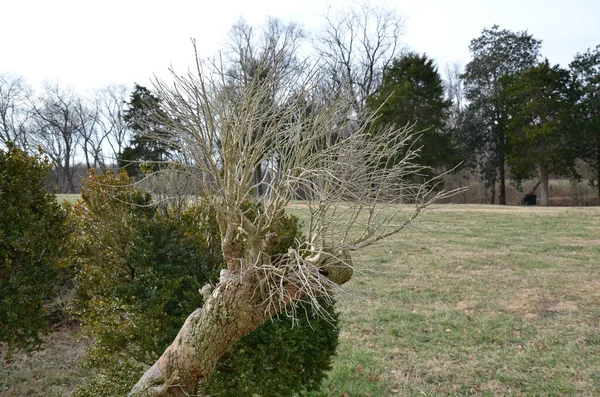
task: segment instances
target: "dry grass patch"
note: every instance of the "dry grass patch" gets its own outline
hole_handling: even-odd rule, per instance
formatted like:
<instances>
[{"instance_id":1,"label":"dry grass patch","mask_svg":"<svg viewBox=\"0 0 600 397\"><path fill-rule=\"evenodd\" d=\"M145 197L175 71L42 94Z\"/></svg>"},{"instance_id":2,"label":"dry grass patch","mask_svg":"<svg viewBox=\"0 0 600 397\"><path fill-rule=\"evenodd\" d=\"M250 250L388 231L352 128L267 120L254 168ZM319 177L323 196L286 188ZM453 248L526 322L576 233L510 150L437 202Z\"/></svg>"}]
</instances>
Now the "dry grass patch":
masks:
<instances>
[{"instance_id":1,"label":"dry grass patch","mask_svg":"<svg viewBox=\"0 0 600 397\"><path fill-rule=\"evenodd\" d=\"M507 304L507 309L520 313L526 320L532 320L542 316L555 313L562 314L571 314L579 308L576 303L562 299L556 295L540 288L529 288L518 290Z\"/></svg>"},{"instance_id":2,"label":"dry grass patch","mask_svg":"<svg viewBox=\"0 0 600 397\"><path fill-rule=\"evenodd\" d=\"M18 353L10 361L6 361L6 349L0 349L0 362L2 366L0 373L0 397L61 397L70 396L76 388L86 382L88 376L87 371L80 367L87 345L86 341L79 338L75 330L65 329L53 333L46 338L41 350L30 354Z\"/></svg>"}]
</instances>

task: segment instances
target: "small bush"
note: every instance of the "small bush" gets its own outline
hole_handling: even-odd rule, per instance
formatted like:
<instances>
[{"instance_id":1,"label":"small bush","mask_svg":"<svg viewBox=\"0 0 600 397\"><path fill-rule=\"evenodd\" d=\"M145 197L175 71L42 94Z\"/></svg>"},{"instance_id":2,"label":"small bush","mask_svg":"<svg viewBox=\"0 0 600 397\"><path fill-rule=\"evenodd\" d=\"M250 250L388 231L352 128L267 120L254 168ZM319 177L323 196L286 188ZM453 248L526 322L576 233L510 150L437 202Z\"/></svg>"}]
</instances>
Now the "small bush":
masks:
<instances>
[{"instance_id":1,"label":"small bush","mask_svg":"<svg viewBox=\"0 0 600 397\"><path fill-rule=\"evenodd\" d=\"M132 187L130 178L123 174L117 176L109 175L91 176L82 194L82 200L73 207L69 220L73 231L68 258L78 272L78 290L75 306L84 331L94 339L86 361L97 375L91 383L75 394L80 397L125 395L143 373L145 367L152 364L172 341L188 315L203 304L199 289L208 282L216 283L218 272L223 266L218 227L214 214L207 207L195 207L184 211L156 212L151 205L150 195ZM338 329L321 319L313 319L310 324L304 321L292 328L290 319L274 319L241 341L220 361L213 378L202 390L227 395L287 395L316 388L329 368L337 342ZM283 252L300 234L301 225L298 218L289 215L282 221L277 231L282 242L275 253ZM330 306L331 317L335 319L336 315Z\"/></svg>"},{"instance_id":2,"label":"small bush","mask_svg":"<svg viewBox=\"0 0 600 397\"><path fill-rule=\"evenodd\" d=\"M293 324L292 319L284 316L266 322L258 329L248 335L233 346L228 353L221 358L214 374L200 389L201 394L207 394L225 397L250 396L290 396L317 390L331 368L332 362L338 342L339 329L335 326L338 316L332 305L321 302L330 318L317 317L313 315L308 304L301 303L298 309L299 319Z\"/></svg>"},{"instance_id":3,"label":"small bush","mask_svg":"<svg viewBox=\"0 0 600 397\"><path fill-rule=\"evenodd\" d=\"M39 345L41 335L49 330L50 313L45 308L48 301L53 295L59 276L57 262L66 232L64 226L66 212L57 204L55 196L46 191L44 184L50 169L49 163L40 155L31 156L10 144L6 151L0 149L0 300L0 340L6 342L12 348L31 348Z\"/></svg>"}]
</instances>

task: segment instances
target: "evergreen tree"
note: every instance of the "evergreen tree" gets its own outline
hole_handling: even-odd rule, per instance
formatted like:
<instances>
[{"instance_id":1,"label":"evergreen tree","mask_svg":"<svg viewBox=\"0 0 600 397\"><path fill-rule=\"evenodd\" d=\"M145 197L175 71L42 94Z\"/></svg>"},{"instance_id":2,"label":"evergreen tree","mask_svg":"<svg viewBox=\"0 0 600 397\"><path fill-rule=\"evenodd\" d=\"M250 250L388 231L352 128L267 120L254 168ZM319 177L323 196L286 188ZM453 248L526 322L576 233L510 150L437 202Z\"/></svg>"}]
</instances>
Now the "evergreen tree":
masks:
<instances>
[{"instance_id":1,"label":"evergreen tree","mask_svg":"<svg viewBox=\"0 0 600 397\"><path fill-rule=\"evenodd\" d=\"M8 344L9 348L30 348L38 346L41 342L41 335L48 332L52 313L48 309L48 302L54 295L57 285L64 281L65 276L60 274L58 262L66 235L65 220L66 213L56 201L55 195L47 192L44 185L50 169L50 163L39 154L32 156L8 142L6 150L0 149L0 302L0 340Z\"/></svg>"},{"instance_id":2,"label":"evergreen tree","mask_svg":"<svg viewBox=\"0 0 600 397\"><path fill-rule=\"evenodd\" d=\"M160 168L160 163L173 159L174 150L176 146L168 129L156 120L166 120L168 116L161 106L160 99L145 87L136 84L127 104L128 108L123 117L133 135L130 145L125 148L118 159L119 167L125 169L129 175L138 178L143 174L139 166L145 162L150 170L155 171Z\"/></svg>"},{"instance_id":3,"label":"evergreen tree","mask_svg":"<svg viewBox=\"0 0 600 397\"><path fill-rule=\"evenodd\" d=\"M510 167L512 177L518 182L536 175L539 177L541 185L541 205L548 205L548 182L550 173L567 175L575 173L575 161L577 154L572 145L571 116L573 97L570 88L570 75L568 71L561 68L557 65L552 68L547 60L538 66L532 68L515 77L507 77L505 83L505 98L511 118L507 125L507 142L510 149L506 160Z\"/></svg>"},{"instance_id":4,"label":"evergreen tree","mask_svg":"<svg viewBox=\"0 0 600 397\"><path fill-rule=\"evenodd\" d=\"M469 102L460 136L465 151L475 154L475 163L481 167L487 184L495 188L496 181L500 181L499 204L506 204L506 162L508 150L506 133L510 116L507 112L507 105L504 101L503 84L506 76L514 76L534 66L538 60L541 41L535 39L525 31L515 32L508 30L500 30L499 26L495 25L490 29L484 29L481 36L471 41L469 48L473 58L465 67L465 72L462 76L464 84L466 98ZM495 201L492 194L492 203Z\"/></svg>"},{"instance_id":5,"label":"evergreen tree","mask_svg":"<svg viewBox=\"0 0 600 397\"><path fill-rule=\"evenodd\" d=\"M418 145L423 147L420 156L420 164L434 168L444 166L454 166L460 161L450 136L445 130L445 121L451 102L444 99L444 89L442 79L433 61L426 56L410 53L401 58L395 59L389 67L385 68L383 76L383 83L374 95L369 98L368 104L372 111L377 112L378 119L374 122L379 126L390 124L394 124L399 127L407 125L412 125L415 131L421 132Z\"/></svg>"},{"instance_id":6,"label":"evergreen tree","mask_svg":"<svg viewBox=\"0 0 600 397\"><path fill-rule=\"evenodd\" d=\"M577 126L584 136L580 139L578 139L581 158L593 168L596 172L595 181L598 191L598 196L600 199L600 44L593 49L589 49L583 54L578 54L570 65L572 73L576 82L580 97L576 107L577 115ZM590 183L594 183L593 178L591 178Z\"/></svg>"}]
</instances>

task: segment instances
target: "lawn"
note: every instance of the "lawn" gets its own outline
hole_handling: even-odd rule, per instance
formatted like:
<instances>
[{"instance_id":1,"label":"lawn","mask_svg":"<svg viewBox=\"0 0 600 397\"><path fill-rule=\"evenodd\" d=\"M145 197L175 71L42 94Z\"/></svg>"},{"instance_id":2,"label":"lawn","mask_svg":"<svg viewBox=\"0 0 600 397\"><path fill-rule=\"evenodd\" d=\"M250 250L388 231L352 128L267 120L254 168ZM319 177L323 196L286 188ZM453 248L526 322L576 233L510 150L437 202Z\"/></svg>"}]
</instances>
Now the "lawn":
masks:
<instances>
[{"instance_id":1,"label":"lawn","mask_svg":"<svg viewBox=\"0 0 600 397\"><path fill-rule=\"evenodd\" d=\"M346 285L347 293L338 300L343 315L342 340L335 367L326 386L324 395L375 396L521 396L599 396L600 389L600 208L561 208L466 206L449 206L429 213L413 228L355 257L363 273Z\"/></svg>"},{"instance_id":2,"label":"lawn","mask_svg":"<svg viewBox=\"0 0 600 397\"><path fill-rule=\"evenodd\" d=\"M428 212L410 229L354 257L359 272L338 298L342 321L340 345L334 367L319 396L596 396L600 395L600 208L497 207L470 205L455 205ZM74 365L77 360L60 361L61 367L53 369L65 341L26 359L21 357L0 369L0 396L63 396L73 380L83 377L83 372ZM25 388L27 381L38 389L59 390L54 394ZM300 213L301 209L294 206L290 211ZM82 346L73 338L71 346Z\"/></svg>"}]
</instances>

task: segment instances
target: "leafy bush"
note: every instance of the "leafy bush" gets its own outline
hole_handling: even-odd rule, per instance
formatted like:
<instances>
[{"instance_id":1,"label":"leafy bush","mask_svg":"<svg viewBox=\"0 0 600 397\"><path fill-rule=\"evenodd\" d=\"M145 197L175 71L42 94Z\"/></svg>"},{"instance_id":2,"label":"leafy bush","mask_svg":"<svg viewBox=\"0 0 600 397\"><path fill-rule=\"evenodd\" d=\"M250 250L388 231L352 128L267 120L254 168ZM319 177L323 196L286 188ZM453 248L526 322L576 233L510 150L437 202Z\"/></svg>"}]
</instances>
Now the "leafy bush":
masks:
<instances>
[{"instance_id":1,"label":"leafy bush","mask_svg":"<svg viewBox=\"0 0 600 397\"><path fill-rule=\"evenodd\" d=\"M74 231L70 243L69 260L78 270L78 292L75 306L85 332L94 338L87 361L97 375L91 383L77 392L78 397L125 395L142 374L146 365L151 365L171 342L189 314L203 304L199 289L208 282L216 282L218 272L223 266L218 227L214 214L207 207L195 207L184 211L158 212L152 209L150 195L131 186L132 180L125 175L91 175L80 200L71 210L70 223ZM329 368L337 342L338 329L320 318L291 327L291 319L275 319L240 341L220 362L212 380L203 386L202 392L217 392L221 395L287 395L316 388ZM300 233L301 225L298 218L289 215L281 223L278 232L282 243L277 252L285 250ZM337 318L331 306L331 318Z\"/></svg>"},{"instance_id":2,"label":"leafy bush","mask_svg":"<svg viewBox=\"0 0 600 397\"><path fill-rule=\"evenodd\" d=\"M331 319L313 316L309 304L301 303L298 308L299 318L294 325L291 318L283 316L269 321L234 345L228 354L222 357L213 376L200 388L201 393L226 397L249 396L289 396L317 390L331 368L333 358L338 342L339 329L335 326L338 316L333 306L322 302Z\"/></svg>"},{"instance_id":3,"label":"leafy bush","mask_svg":"<svg viewBox=\"0 0 600 397\"><path fill-rule=\"evenodd\" d=\"M50 313L45 309L45 305L52 296L59 277L57 262L66 232L64 226L66 213L58 204L54 195L47 192L44 186L51 165L40 155L31 156L10 144L6 151L0 149L0 300L0 340L6 342L11 347L31 348L39 345L41 335L49 330Z\"/></svg>"}]
</instances>

